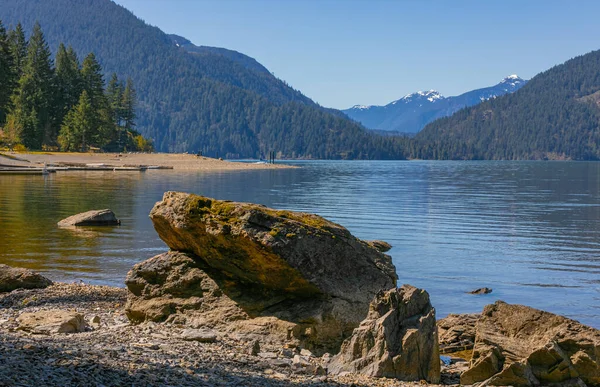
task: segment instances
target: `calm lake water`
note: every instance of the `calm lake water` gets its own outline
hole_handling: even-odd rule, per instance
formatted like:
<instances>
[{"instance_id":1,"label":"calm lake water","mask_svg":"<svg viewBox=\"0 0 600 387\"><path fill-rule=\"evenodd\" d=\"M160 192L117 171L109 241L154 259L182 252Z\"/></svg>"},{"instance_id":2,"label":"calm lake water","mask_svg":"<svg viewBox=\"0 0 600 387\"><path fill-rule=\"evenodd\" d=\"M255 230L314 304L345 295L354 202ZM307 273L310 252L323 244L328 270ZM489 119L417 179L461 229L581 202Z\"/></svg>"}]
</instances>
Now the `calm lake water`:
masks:
<instances>
[{"instance_id":1,"label":"calm lake water","mask_svg":"<svg viewBox=\"0 0 600 387\"><path fill-rule=\"evenodd\" d=\"M149 211L166 190L180 190L222 199L260 203L271 207L317 213L343 225L361 239L384 239L395 247L389 252L398 270L399 281L428 289L439 318L453 312L479 312L484 305L500 299L510 303L519 303L565 315L600 329L600 163L568 162L348 162L325 161L321 162L294 162L303 168L290 170L211 173L167 171L127 172L74 172L53 174L49 176L0 176L0 263L31 268L44 272L51 279L123 286L124 278L131 265L167 250L157 235L148 217ZM72 214L98 208L112 208L122 220L122 226L114 228L89 228L73 231L56 228L57 221ZM484 286L494 288L491 294L480 296L470 295L465 292Z\"/></svg>"}]
</instances>

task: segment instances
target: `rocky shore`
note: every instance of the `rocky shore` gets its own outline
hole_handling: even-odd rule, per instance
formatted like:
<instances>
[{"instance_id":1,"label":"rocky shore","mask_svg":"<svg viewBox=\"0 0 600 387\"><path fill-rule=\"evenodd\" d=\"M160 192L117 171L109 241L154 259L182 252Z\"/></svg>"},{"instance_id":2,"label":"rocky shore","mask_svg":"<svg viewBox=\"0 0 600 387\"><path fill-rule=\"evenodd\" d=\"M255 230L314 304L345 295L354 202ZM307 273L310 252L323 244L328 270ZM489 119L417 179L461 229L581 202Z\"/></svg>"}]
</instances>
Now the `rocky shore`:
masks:
<instances>
[{"instance_id":1,"label":"rocky shore","mask_svg":"<svg viewBox=\"0 0 600 387\"><path fill-rule=\"evenodd\" d=\"M158 234L171 250L136 264L127 274L126 289L80 284L55 283L27 270L0 265L0 386L130 385L211 386L386 386L438 384L535 386L539 385L600 386L600 332L575 321L521 305L510 305L500 301L485 307L481 314L451 315L438 321L427 291L406 284L398 287L396 271L384 241L361 241L343 227L316 215L271 209L257 204L222 201L185 193L167 192L149 213Z\"/></svg>"},{"instance_id":2,"label":"rocky shore","mask_svg":"<svg viewBox=\"0 0 600 387\"><path fill-rule=\"evenodd\" d=\"M323 386L379 386L418 385L420 383L399 383L396 379L368 377L359 375L328 376L316 370L329 358L312 356L308 352L271 344L249 341L234 334L218 334L208 342L196 341L192 332L181 324L148 322L136 325L129 322L123 309L127 298L127 289L79 284L56 283L44 289L18 290L0 295L0 386L64 386L77 385L100 386ZM88 326L84 332L68 334L59 333L43 334L30 333L19 329L18 317L24 313L57 310L74 311L84 316Z\"/></svg>"}]
</instances>

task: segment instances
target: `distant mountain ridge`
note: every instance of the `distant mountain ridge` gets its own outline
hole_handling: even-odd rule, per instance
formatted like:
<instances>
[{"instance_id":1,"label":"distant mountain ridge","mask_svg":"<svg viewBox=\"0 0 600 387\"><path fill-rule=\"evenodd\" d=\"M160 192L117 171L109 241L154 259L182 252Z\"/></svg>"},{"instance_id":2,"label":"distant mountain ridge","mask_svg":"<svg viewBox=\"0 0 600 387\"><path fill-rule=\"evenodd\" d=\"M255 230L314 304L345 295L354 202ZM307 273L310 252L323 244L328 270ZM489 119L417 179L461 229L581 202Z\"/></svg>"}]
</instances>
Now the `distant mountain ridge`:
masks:
<instances>
[{"instance_id":1,"label":"distant mountain ridge","mask_svg":"<svg viewBox=\"0 0 600 387\"><path fill-rule=\"evenodd\" d=\"M349 109L343 110L349 117L361 123L369 129L407 133L410 134L418 132L427 124L439 118L449 116L461 109L505 94L515 92L528 82L515 75L510 75L496 85L467 92L457 96L445 97L435 90L421 91L409 94L384 106L375 106L356 105Z\"/></svg>"},{"instance_id":2,"label":"distant mountain ridge","mask_svg":"<svg viewBox=\"0 0 600 387\"><path fill-rule=\"evenodd\" d=\"M432 122L416 135L408 157L415 158L438 159L530 160L600 160L600 49L571 59L537 75L518 91L485 101L480 104L461 110L453 115Z\"/></svg>"},{"instance_id":3,"label":"distant mountain ridge","mask_svg":"<svg viewBox=\"0 0 600 387\"><path fill-rule=\"evenodd\" d=\"M253 58L233 50L218 47L200 46L196 46L189 40L181 36L173 34L168 34L175 46L184 48L187 51L191 53L203 54L205 53L221 55L231 60L240 64L249 70L253 70L261 73L272 74L266 68Z\"/></svg>"}]
</instances>

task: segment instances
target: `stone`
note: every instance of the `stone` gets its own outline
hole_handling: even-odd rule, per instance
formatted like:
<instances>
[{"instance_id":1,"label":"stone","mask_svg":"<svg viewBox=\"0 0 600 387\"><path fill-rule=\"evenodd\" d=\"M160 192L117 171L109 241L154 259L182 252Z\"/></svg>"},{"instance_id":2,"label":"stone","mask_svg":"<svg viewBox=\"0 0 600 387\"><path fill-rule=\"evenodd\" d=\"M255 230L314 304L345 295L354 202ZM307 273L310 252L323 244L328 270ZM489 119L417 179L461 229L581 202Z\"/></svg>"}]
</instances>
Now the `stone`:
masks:
<instances>
[{"instance_id":1,"label":"stone","mask_svg":"<svg viewBox=\"0 0 600 387\"><path fill-rule=\"evenodd\" d=\"M310 350L302 348L300 351L300 355L308 357L312 357L314 356L312 352Z\"/></svg>"},{"instance_id":2,"label":"stone","mask_svg":"<svg viewBox=\"0 0 600 387\"><path fill-rule=\"evenodd\" d=\"M109 209L104 209L102 210L93 210L77 214L64 219L57 223L59 227L86 226L105 226L118 225L121 223L114 213L114 212Z\"/></svg>"},{"instance_id":3,"label":"stone","mask_svg":"<svg viewBox=\"0 0 600 387\"><path fill-rule=\"evenodd\" d=\"M38 334L51 334L74 333L82 332L86 331L88 327L82 314L76 312L60 310L43 310L36 312L29 312L23 313L16 319L19 324L17 329Z\"/></svg>"},{"instance_id":4,"label":"stone","mask_svg":"<svg viewBox=\"0 0 600 387\"><path fill-rule=\"evenodd\" d=\"M261 352L260 348L260 344L259 340L253 340L248 349L248 354L252 356L256 356Z\"/></svg>"},{"instance_id":5,"label":"stone","mask_svg":"<svg viewBox=\"0 0 600 387\"><path fill-rule=\"evenodd\" d=\"M492 292L492 290L491 288L483 287L484 288L479 288L469 292L467 293L472 294L479 295L484 294L488 294Z\"/></svg>"},{"instance_id":6,"label":"stone","mask_svg":"<svg viewBox=\"0 0 600 387\"><path fill-rule=\"evenodd\" d=\"M11 267L0 263L0 293L5 292L10 292L16 289L28 289L45 288L51 285L52 281L39 274L28 269Z\"/></svg>"},{"instance_id":7,"label":"stone","mask_svg":"<svg viewBox=\"0 0 600 387\"><path fill-rule=\"evenodd\" d=\"M480 316L479 314L451 314L446 317L437 321L439 342L440 348L440 353L445 354L461 351L465 351L473 349L475 340L475 326Z\"/></svg>"},{"instance_id":8,"label":"stone","mask_svg":"<svg viewBox=\"0 0 600 387\"><path fill-rule=\"evenodd\" d=\"M232 300L223 293L215 282L205 272L200 269L198 262L187 254L171 251L154 257L135 265L128 273L125 282L129 292L128 301L125 307L127 317L133 322L153 321L157 322L164 321L170 316L175 313L193 310L202 316L202 322L197 325L213 325L248 318L247 314Z\"/></svg>"},{"instance_id":9,"label":"stone","mask_svg":"<svg viewBox=\"0 0 600 387\"><path fill-rule=\"evenodd\" d=\"M393 378L405 381L416 381L425 380L429 383L435 384L440 382L440 362L435 312L430 302L428 292L409 285L404 285L400 288L378 293L370 305L368 316L354 331L352 336L344 341L339 353L334 356L328 367L329 373L333 375L348 373L357 373L372 377L382 377Z\"/></svg>"},{"instance_id":10,"label":"stone","mask_svg":"<svg viewBox=\"0 0 600 387\"><path fill-rule=\"evenodd\" d=\"M239 320L273 317L292 324L289 328L293 338L300 340L303 347L318 352L337 351L343 338L348 336L367 314L370 301L379 290L395 287L397 276L390 257L382 253L368 243L353 237L347 229L316 215L287 211L279 211L255 204L221 201L195 195L168 191L151 211L150 217L159 236L173 251L161 257L135 266L125 280L134 297L128 304L128 316L133 321L147 319L150 315L142 310L138 302L158 298L150 311L155 320L164 320L174 313L188 313L185 309L210 312L204 292L198 285L202 278L209 278L221 294L215 302L230 303L230 312ZM198 304L182 306L182 301L197 296ZM175 256L177 250L192 260L184 262ZM222 308L213 309L213 317L222 314ZM361 273L357 277L348 273Z\"/></svg>"},{"instance_id":11,"label":"stone","mask_svg":"<svg viewBox=\"0 0 600 387\"><path fill-rule=\"evenodd\" d=\"M589 327L567 318L521 305L510 305L498 300L495 304L486 306L476 324L475 342L472 359L468 370L461 375L461 384L470 384L483 382L487 385L503 385L526 386L555 384L566 385L585 385L596 386L600 385L600 330Z\"/></svg>"},{"instance_id":12,"label":"stone","mask_svg":"<svg viewBox=\"0 0 600 387\"><path fill-rule=\"evenodd\" d=\"M381 252L384 253L388 251L392 248L392 245L387 242L380 240L372 240L370 241L366 241L368 244L376 249Z\"/></svg>"},{"instance_id":13,"label":"stone","mask_svg":"<svg viewBox=\"0 0 600 387\"><path fill-rule=\"evenodd\" d=\"M217 335L214 331L203 329L186 329L180 334L181 339L188 341L196 341L206 343L213 343L217 341Z\"/></svg>"}]
</instances>

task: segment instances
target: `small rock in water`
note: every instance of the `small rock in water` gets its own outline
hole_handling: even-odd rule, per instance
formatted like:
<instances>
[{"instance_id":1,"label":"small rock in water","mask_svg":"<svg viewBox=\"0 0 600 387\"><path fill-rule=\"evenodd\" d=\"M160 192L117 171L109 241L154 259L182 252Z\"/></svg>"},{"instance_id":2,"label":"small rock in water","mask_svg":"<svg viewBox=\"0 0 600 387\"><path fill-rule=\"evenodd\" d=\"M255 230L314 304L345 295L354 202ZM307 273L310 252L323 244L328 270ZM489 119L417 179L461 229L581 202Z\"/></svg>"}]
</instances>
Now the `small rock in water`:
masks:
<instances>
[{"instance_id":1,"label":"small rock in water","mask_svg":"<svg viewBox=\"0 0 600 387\"><path fill-rule=\"evenodd\" d=\"M469 292L469 294L488 294L492 292L492 290L491 288L483 287L484 288L479 288L475 290Z\"/></svg>"},{"instance_id":2,"label":"small rock in water","mask_svg":"<svg viewBox=\"0 0 600 387\"><path fill-rule=\"evenodd\" d=\"M186 329L182 332L180 337L184 340L189 341L195 341L207 343L213 343L217 341L217 336L215 332L210 330L196 329Z\"/></svg>"},{"instance_id":3,"label":"small rock in water","mask_svg":"<svg viewBox=\"0 0 600 387\"><path fill-rule=\"evenodd\" d=\"M118 225L121 223L114 213L114 212L109 209L105 209L101 210L93 210L71 216L58 222L58 227L83 226L99 226Z\"/></svg>"}]
</instances>

